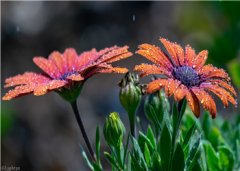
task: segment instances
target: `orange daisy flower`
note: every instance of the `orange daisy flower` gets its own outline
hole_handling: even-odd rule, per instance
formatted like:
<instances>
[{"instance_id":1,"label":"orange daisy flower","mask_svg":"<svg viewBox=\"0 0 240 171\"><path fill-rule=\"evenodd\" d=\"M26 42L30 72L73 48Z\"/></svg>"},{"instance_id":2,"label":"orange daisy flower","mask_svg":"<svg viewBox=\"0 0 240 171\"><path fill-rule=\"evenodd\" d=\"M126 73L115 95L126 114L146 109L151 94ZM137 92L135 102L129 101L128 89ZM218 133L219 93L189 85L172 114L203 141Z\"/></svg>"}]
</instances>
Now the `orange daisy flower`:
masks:
<instances>
[{"instance_id":1,"label":"orange daisy flower","mask_svg":"<svg viewBox=\"0 0 240 171\"><path fill-rule=\"evenodd\" d=\"M70 101L75 100L79 94L83 83L86 79L97 73L110 73L114 72L119 73L125 73L129 70L125 69L127 68L113 67L111 63L128 57L132 55L132 53L128 51L128 46L120 47L115 46L113 47L103 49L105 50L96 51L96 48L78 55L75 49L69 48L62 54L60 52L56 51L50 54L48 59L41 57L34 57L33 60L34 62L44 73L25 72L24 74L8 78L5 81L5 88L15 86L15 88L9 91L2 99L5 100L10 100L19 96L32 93L37 96L43 95L50 91L57 91L61 95Z\"/></svg>"},{"instance_id":2,"label":"orange daisy flower","mask_svg":"<svg viewBox=\"0 0 240 171\"><path fill-rule=\"evenodd\" d=\"M224 105L224 106L228 106L228 102L237 105L237 101L234 97L237 95L235 90L230 84L230 79L227 73L223 69L219 69L211 65L212 64L204 65L207 59L208 51L204 50L197 54L196 55L194 49L187 45L184 52L182 47L176 43L171 42L161 37L160 40L166 49L168 53L168 55L159 48L153 45L147 44L143 44L139 46L139 50L135 52L145 57L151 61L155 63L155 65L143 64L135 66L135 70L140 72L140 76L145 76L151 74L161 74L166 76L153 81L148 84L146 89L147 93L152 93L164 87L165 91L168 96L174 95L174 99L177 101L181 101L185 96L190 107L194 114L198 117L200 116L200 102L204 109L209 111L212 117L215 118L216 114L216 106L215 102L209 92L213 93L220 98Z\"/></svg>"}]
</instances>

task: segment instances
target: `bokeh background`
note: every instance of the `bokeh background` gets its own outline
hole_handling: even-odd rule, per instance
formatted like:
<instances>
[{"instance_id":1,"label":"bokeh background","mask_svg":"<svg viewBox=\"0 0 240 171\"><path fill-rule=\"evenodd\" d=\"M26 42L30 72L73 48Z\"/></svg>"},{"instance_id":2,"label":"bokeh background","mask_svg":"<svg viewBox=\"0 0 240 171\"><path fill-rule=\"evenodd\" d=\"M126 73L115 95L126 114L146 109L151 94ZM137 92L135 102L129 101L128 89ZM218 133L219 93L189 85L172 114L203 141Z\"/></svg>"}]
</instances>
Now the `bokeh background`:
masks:
<instances>
[{"instance_id":1,"label":"bokeh background","mask_svg":"<svg viewBox=\"0 0 240 171\"><path fill-rule=\"evenodd\" d=\"M34 56L46 56L56 49L62 53L66 47L74 47L79 53L94 48L100 49L115 45L129 45L132 52L136 50L138 45L146 42L161 46L158 40L160 36L184 45L189 44L197 50L209 49L209 57L207 62L226 69L230 73L234 86L240 91L240 17L239 13L240 2L109 2L5 2L1 2L1 96L7 92L3 87L5 78L27 71L41 71L31 62ZM22 171L83 171L88 169L81 153L81 148L85 146L70 106L54 92L40 97L29 95L7 102L1 100L1 166L19 166ZM119 112L123 121L128 125L127 117L118 99L119 88L117 84L123 75L106 74L93 76L86 82L78 102L83 120L90 139L93 144L96 125L102 126L109 112L115 111ZM116 65L125 66L132 70L135 64L148 61L138 55L117 63ZM239 105L237 108L231 107L223 110L222 104L217 101L219 115L223 115L227 119L234 115L239 114ZM144 121L144 115L140 106L139 114ZM108 170L108 163L104 161L104 169ZM103 142L102 149L107 151Z\"/></svg>"}]
</instances>

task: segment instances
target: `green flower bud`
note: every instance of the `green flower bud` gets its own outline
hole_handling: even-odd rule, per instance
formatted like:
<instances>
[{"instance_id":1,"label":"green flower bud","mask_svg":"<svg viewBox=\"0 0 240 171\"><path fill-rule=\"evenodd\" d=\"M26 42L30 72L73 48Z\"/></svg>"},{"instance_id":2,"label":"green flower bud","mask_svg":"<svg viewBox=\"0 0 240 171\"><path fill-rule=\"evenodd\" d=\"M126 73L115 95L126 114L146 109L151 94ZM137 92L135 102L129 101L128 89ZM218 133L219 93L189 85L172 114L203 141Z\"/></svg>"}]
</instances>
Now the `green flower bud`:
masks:
<instances>
[{"instance_id":1,"label":"green flower bud","mask_svg":"<svg viewBox=\"0 0 240 171\"><path fill-rule=\"evenodd\" d=\"M119 95L120 101L122 105L127 112L129 117L132 135L134 135L135 119L135 114L138 107L140 103L142 95L141 88L139 84L139 79L138 75L135 76L134 74L129 73L128 72L118 85L121 87Z\"/></svg>"},{"instance_id":2,"label":"green flower bud","mask_svg":"<svg viewBox=\"0 0 240 171\"><path fill-rule=\"evenodd\" d=\"M118 146L122 143L124 132L125 134L125 128L118 114L119 113L113 112L111 113L110 113L109 117L106 118L106 121L104 125L103 131L105 139L110 146L114 146L114 147Z\"/></svg>"}]
</instances>

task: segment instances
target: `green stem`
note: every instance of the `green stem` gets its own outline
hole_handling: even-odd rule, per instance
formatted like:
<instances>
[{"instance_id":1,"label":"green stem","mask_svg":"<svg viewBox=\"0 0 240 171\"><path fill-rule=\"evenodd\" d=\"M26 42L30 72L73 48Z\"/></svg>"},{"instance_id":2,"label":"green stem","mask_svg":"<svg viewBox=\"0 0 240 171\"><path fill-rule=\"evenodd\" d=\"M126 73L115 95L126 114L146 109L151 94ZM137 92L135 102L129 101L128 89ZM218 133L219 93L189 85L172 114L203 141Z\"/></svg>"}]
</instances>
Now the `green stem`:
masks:
<instances>
[{"instance_id":1,"label":"green stem","mask_svg":"<svg viewBox=\"0 0 240 171\"><path fill-rule=\"evenodd\" d=\"M81 131L83 137L87 146L87 147L92 159L95 161L96 161L96 159L92 148L90 144L90 142L87 136L82 120L77 106L77 102L75 101L71 103L71 105L73 109L78 125Z\"/></svg>"},{"instance_id":2,"label":"green stem","mask_svg":"<svg viewBox=\"0 0 240 171\"><path fill-rule=\"evenodd\" d=\"M129 114L129 118L130 128L131 134L134 138L135 136L135 125L136 117L135 113L129 113L128 116Z\"/></svg>"}]
</instances>

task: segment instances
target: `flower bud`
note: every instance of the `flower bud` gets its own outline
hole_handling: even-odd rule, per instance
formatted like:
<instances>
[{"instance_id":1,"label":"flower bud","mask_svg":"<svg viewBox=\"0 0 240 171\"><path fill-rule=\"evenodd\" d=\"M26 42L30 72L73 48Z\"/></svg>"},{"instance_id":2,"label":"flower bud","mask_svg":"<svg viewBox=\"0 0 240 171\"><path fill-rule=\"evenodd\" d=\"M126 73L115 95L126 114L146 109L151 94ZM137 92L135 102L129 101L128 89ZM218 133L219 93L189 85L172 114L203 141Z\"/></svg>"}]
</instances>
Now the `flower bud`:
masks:
<instances>
[{"instance_id":1,"label":"flower bud","mask_svg":"<svg viewBox=\"0 0 240 171\"><path fill-rule=\"evenodd\" d=\"M119 113L113 112L111 113L110 113L109 117L106 118L106 121L104 125L103 131L105 139L110 146L115 146L115 147L121 144L123 137L123 136L125 132L125 128L118 114Z\"/></svg>"},{"instance_id":2,"label":"flower bud","mask_svg":"<svg viewBox=\"0 0 240 171\"><path fill-rule=\"evenodd\" d=\"M142 95L141 88L139 84L139 79L138 75L135 76L134 74L128 73L124 77L119 84L120 88L121 87L119 95L120 101L125 110L127 111L129 119L131 131L131 133L134 137L135 135L135 114L138 107L140 103Z\"/></svg>"},{"instance_id":3,"label":"flower bud","mask_svg":"<svg viewBox=\"0 0 240 171\"><path fill-rule=\"evenodd\" d=\"M141 100L142 95L141 90L139 83L139 78L133 74L129 73L127 73L124 78L123 78L119 84L120 88L121 87L119 95L121 104L127 112L129 114L135 114Z\"/></svg>"}]
</instances>

